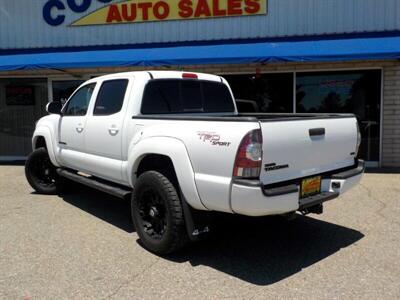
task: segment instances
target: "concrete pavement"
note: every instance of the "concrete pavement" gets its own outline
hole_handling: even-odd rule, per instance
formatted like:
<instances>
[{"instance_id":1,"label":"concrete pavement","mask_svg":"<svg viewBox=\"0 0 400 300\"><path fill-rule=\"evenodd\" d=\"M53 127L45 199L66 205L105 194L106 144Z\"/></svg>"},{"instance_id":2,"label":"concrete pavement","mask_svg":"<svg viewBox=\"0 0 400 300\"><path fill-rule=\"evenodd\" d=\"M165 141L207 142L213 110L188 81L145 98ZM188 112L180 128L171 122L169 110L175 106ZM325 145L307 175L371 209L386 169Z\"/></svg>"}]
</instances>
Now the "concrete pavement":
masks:
<instances>
[{"instance_id":1,"label":"concrete pavement","mask_svg":"<svg viewBox=\"0 0 400 300\"><path fill-rule=\"evenodd\" d=\"M228 216L221 218L219 227L213 238L208 241L193 245L182 253L166 258L160 258L144 250L137 242L137 236L130 221L129 204L101 193L84 188L80 188L65 197L36 195L26 182L22 166L0 166L0 298L7 299L220 299L292 299L400 299L400 174L366 174L360 185L342 197L326 204L324 215L301 216L290 222L277 218L252 219Z\"/></svg>"}]
</instances>

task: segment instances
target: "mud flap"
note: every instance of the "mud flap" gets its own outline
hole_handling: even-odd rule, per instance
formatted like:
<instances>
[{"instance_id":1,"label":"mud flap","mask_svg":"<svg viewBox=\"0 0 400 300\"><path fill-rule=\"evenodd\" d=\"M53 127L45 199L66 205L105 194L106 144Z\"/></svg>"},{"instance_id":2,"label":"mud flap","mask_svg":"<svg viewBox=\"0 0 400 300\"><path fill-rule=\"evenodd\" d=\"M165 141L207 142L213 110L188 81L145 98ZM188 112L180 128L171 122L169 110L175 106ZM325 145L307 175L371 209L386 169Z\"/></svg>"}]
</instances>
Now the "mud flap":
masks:
<instances>
[{"instance_id":1,"label":"mud flap","mask_svg":"<svg viewBox=\"0 0 400 300\"><path fill-rule=\"evenodd\" d=\"M200 211L192 208L187 202L182 193L181 194L181 199L184 216L187 232L189 237L191 241L197 241L207 237L210 232L211 217L210 214L212 213L205 211Z\"/></svg>"}]
</instances>

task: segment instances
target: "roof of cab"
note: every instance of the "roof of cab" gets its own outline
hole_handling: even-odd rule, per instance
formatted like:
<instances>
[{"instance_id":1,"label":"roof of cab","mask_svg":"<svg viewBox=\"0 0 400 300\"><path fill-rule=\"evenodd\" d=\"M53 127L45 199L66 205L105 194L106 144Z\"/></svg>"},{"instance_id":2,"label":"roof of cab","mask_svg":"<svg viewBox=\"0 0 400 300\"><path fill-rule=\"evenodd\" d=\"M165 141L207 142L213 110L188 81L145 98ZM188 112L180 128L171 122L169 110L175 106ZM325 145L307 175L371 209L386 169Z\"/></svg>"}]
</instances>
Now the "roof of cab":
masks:
<instances>
[{"instance_id":1,"label":"roof of cab","mask_svg":"<svg viewBox=\"0 0 400 300\"><path fill-rule=\"evenodd\" d=\"M147 71L136 71L119 73L115 73L96 77L89 81L101 81L109 79L114 79L124 77L146 76L146 77L155 79L182 78L184 73L196 74L199 80L204 80L213 81L217 81L221 82L221 77L216 75L202 73L186 71L166 71L151 70Z\"/></svg>"}]
</instances>

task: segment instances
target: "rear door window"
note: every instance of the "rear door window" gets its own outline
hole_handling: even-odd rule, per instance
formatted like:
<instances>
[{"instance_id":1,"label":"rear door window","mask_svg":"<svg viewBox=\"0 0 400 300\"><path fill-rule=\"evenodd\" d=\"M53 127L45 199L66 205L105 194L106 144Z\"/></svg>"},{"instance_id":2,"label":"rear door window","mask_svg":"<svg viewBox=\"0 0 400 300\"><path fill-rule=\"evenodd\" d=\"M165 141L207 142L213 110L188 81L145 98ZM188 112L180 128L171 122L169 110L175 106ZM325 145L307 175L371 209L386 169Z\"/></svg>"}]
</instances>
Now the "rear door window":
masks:
<instances>
[{"instance_id":1,"label":"rear door window","mask_svg":"<svg viewBox=\"0 0 400 300\"><path fill-rule=\"evenodd\" d=\"M148 114L186 113L203 112L234 112L234 106L232 97L228 88L225 84L217 82L200 80L158 79L151 81L146 85L142 101L141 114Z\"/></svg>"},{"instance_id":2,"label":"rear door window","mask_svg":"<svg viewBox=\"0 0 400 300\"><path fill-rule=\"evenodd\" d=\"M93 113L94 116L98 116L111 115L119 112L122 108L123 104L128 83L128 79L120 79L114 80L104 81L101 86L97 97L96 102Z\"/></svg>"}]
</instances>

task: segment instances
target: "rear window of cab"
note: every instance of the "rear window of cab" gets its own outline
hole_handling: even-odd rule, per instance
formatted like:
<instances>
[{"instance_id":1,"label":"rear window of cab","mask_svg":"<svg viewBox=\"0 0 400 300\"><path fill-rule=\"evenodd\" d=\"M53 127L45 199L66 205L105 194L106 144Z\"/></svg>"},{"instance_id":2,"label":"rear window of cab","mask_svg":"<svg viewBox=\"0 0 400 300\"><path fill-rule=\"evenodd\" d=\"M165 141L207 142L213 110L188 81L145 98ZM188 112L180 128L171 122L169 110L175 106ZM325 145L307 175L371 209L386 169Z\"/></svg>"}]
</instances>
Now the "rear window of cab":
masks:
<instances>
[{"instance_id":1,"label":"rear window of cab","mask_svg":"<svg viewBox=\"0 0 400 300\"><path fill-rule=\"evenodd\" d=\"M225 84L218 82L201 80L181 79L156 79L148 82L145 88L142 101L141 114L148 114L199 113L210 113L233 112L235 111L233 99L229 90Z\"/></svg>"}]
</instances>

